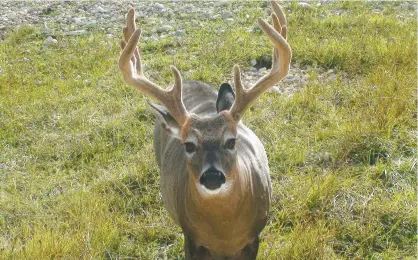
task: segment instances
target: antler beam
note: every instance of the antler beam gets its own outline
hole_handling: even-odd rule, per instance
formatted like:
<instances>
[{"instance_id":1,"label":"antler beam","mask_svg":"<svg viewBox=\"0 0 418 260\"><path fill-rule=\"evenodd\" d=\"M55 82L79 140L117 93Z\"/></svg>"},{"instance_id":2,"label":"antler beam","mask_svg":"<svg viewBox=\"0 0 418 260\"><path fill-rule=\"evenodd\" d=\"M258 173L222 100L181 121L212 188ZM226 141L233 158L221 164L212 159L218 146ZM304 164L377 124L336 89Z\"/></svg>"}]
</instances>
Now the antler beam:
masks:
<instances>
[{"instance_id":1,"label":"antler beam","mask_svg":"<svg viewBox=\"0 0 418 260\"><path fill-rule=\"evenodd\" d=\"M119 67L123 75L125 82L130 85L136 87L139 91L156 99L164 105L179 125L183 125L188 116L188 113L184 106L182 99L182 79L180 73L176 67L171 66L171 70L174 77L174 85L171 89L165 90L160 87L146 78L143 73L139 51L137 46L141 33L141 29L136 29L135 20L135 13L133 8L131 8L128 13L127 18L127 25L123 28L124 40L121 40L121 46L123 50L119 60Z\"/></svg>"},{"instance_id":2,"label":"antler beam","mask_svg":"<svg viewBox=\"0 0 418 260\"><path fill-rule=\"evenodd\" d=\"M272 15L273 27L264 20L260 18L257 21L260 27L273 43L274 44L272 64L272 69L268 74L258 80L252 88L248 89L244 88L241 82L241 73L238 65L234 66L234 82L236 93L236 98L234 103L230 110L230 113L235 120L239 121L246 110L261 94L273 86L288 74L292 53L291 47L289 45L286 40L287 36L287 23L286 18L282 9L275 1L271 1L271 5L274 12Z\"/></svg>"}]
</instances>

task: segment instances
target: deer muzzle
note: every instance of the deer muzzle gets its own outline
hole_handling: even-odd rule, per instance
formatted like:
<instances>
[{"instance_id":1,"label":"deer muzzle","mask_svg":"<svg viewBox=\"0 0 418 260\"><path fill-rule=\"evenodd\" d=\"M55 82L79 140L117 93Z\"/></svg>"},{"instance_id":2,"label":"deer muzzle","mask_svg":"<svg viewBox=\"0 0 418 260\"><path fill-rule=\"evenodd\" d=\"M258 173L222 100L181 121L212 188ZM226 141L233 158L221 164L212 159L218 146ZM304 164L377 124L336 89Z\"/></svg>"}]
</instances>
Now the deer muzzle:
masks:
<instances>
[{"instance_id":1,"label":"deer muzzle","mask_svg":"<svg viewBox=\"0 0 418 260\"><path fill-rule=\"evenodd\" d=\"M211 168L207 170L201 175L199 180L201 185L202 185L207 189L211 190L215 190L220 188L222 184L224 184L226 180L224 173L220 171L215 168Z\"/></svg>"}]
</instances>

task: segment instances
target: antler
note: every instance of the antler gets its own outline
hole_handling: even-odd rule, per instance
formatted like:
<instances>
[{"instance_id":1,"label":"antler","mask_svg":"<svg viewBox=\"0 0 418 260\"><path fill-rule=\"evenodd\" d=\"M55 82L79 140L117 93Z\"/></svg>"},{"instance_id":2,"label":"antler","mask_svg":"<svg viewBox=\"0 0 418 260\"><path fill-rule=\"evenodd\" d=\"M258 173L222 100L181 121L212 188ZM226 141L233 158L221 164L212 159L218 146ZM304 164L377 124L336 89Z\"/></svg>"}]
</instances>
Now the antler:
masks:
<instances>
[{"instance_id":1,"label":"antler","mask_svg":"<svg viewBox=\"0 0 418 260\"><path fill-rule=\"evenodd\" d=\"M244 88L241 81L241 73L239 68L236 64L234 67L234 82L236 93L236 99L229 112L237 123L241 119L242 115L251 104L255 100L264 92L273 86L288 74L292 53L291 47L289 45L286 40L287 36L287 22L283 11L277 2L271 0L271 5L274 12L272 15L273 27L269 25L266 21L260 18L257 21L260 27L273 43L274 45L272 63L272 68L270 72L257 81L253 87L249 89Z\"/></svg>"},{"instance_id":2,"label":"antler","mask_svg":"<svg viewBox=\"0 0 418 260\"><path fill-rule=\"evenodd\" d=\"M171 66L171 70L174 77L174 85L171 89L165 90L160 87L146 78L143 73L139 51L137 46L141 33L141 29L136 29L135 20L135 12L133 8L131 8L128 13L127 18L127 25L123 28L124 40L121 40L121 46L123 50L119 60L119 67L127 84L134 86L140 91L147 95L151 96L156 99L167 108L170 113L180 126L182 126L188 117L188 113L182 101L182 79L180 73L175 66Z\"/></svg>"}]
</instances>

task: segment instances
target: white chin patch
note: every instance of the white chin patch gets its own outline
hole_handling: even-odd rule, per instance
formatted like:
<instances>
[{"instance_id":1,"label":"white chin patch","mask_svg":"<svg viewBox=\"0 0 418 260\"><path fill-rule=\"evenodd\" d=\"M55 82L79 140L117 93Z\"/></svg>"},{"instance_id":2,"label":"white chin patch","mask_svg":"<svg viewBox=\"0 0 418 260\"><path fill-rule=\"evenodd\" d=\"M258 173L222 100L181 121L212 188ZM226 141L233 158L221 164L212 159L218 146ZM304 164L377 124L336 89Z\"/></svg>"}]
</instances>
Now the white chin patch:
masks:
<instances>
[{"instance_id":1,"label":"white chin patch","mask_svg":"<svg viewBox=\"0 0 418 260\"><path fill-rule=\"evenodd\" d=\"M226 183L221 184L221 186L217 189L214 190L208 189L203 185L199 183L196 184L198 190L202 197L209 197L219 195L226 195L230 189L231 183L228 181L224 182Z\"/></svg>"}]
</instances>

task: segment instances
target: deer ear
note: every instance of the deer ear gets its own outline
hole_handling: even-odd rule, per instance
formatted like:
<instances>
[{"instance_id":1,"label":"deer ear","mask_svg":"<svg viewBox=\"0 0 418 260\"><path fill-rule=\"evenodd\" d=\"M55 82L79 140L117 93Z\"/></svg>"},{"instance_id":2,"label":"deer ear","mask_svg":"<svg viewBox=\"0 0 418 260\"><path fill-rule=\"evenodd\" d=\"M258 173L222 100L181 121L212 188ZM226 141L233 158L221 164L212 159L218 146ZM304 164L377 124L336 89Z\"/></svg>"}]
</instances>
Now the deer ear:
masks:
<instances>
[{"instance_id":1,"label":"deer ear","mask_svg":"<svg viewBox=\"0 0 418 260\"><path fill-rule=\"evenodd\" d=\"M224 110L229 110L233 104L235 100L235 94L230 84L228 83L223 83L220 88L219 90L217 99L216 104L217 111L218 113Z\"/></svg>"},{"instance_id":2,"label":"deer ear","mask_svg":"<svg viewBox=\"0 0 418 260\"><path fill-rule=\"evenodd\" d=\"M180 127L179 125L172 115L168 112L167 108L161 105L155 104L152 103L148 101L149 106L150 106L152 111L156 117L160 119L160 121L162 128L166 131L167 135L180 139Z\"/></svg>"}]
</instances>

